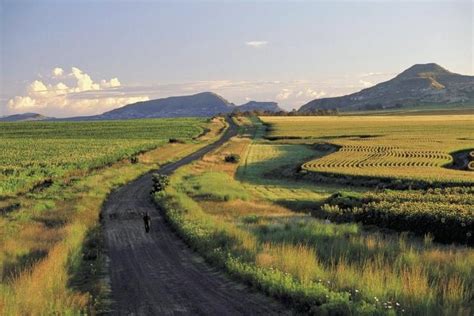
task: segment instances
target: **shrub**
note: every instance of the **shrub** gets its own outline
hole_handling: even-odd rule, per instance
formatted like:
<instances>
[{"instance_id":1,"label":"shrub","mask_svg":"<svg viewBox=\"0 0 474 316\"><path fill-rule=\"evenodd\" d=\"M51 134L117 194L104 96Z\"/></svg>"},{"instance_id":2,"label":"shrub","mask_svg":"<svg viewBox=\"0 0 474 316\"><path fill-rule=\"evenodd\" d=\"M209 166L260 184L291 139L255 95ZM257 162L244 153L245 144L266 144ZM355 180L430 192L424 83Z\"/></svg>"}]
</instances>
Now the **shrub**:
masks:
<instances>
[{"instance_id":1,"label":"shrub","mask_svg":"<svg viewBox=\"0 0 474 316\"><path fill-rule=\"evenodd\" d=\"M169 141L169 143L181 143L181 144L185 143L185 141L180 139L174 138L170 138Z\"/></svg>"},{"instance_id":2,"label":"shrub","mask_svg":"<svg viewBox=\"0 0 474 316\"><path fill-rule=\"evenodd\" d=\"M230 154L225 156L225 162L234 163L238 163L240 160L240 156L237 154Z\"/></svg>"},{"instance_id":3,"label":"shrub","mask_svg":"<svg viewBox=\"0 0 474 316\"><path fill-rule=\"evenodd\" d=\"M169 184L169 176L157 173L156 173L152 175L153 184L152 193L160 192L165 190L165 189Z\"/></svg>"}]
</instances>

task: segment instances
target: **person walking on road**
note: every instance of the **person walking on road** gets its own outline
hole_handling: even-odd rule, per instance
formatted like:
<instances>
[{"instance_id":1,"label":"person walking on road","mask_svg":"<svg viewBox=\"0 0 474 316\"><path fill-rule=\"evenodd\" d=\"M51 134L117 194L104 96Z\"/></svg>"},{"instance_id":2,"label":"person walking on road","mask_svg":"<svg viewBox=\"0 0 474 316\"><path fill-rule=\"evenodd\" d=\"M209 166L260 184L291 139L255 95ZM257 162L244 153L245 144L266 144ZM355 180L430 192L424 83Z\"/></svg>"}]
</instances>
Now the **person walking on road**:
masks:
<instances>
[{"instance_id":1,"label":"person walking on road","mask_svg":"<svg viewBox=\"0 0 474 316\"><path fill-rule=\"evenodd\" d=\"M150 231L151 223L151 218L148 213L149 212L145 212L143 218L146 233L148 233Z\"/></svg>"}]
</instances>

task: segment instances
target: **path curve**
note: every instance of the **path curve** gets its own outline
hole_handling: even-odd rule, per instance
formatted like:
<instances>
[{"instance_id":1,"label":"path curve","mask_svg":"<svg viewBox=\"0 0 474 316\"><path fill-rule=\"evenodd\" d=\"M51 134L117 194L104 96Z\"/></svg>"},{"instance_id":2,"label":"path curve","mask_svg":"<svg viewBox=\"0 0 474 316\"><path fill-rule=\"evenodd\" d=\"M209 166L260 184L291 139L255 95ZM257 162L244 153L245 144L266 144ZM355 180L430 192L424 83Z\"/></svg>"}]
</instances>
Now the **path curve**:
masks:
<instances>
[{"instance_id":1,"label":"path curve","mask_svg":"<svg viewBox=\"0 0 474 316\"><path fill-rule=\"evenodd\" d=\"M222 273L206 264L203 259L189 249L169 227L152 202L149 194L152 183L150 172L112 192L103 207L103 228L108 260L108 270L111 284L112 314L125 315L172 315L179 314L208 315L262 315L287 313L282 305L246 286L231 280ZM222 137L217 141L176 162L165 165L158 170L162 173L170 174L176 169L197 159L220 146L237 134L237 127L228 119L230 125ZM147 210L152 218L151 233L145 234L141 214Z\"/></svg>"}]
</instances>

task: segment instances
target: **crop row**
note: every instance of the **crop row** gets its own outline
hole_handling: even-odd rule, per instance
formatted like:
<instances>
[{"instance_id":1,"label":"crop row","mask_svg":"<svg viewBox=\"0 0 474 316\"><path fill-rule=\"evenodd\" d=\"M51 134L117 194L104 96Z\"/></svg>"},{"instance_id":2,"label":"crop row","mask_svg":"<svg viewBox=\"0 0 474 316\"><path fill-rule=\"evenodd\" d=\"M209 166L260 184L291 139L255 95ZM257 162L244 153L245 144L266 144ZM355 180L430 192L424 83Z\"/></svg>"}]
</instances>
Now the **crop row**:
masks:
<instances>
[{"instance_id":1,"label":"crop row","mask_svg":"<svg viewBox=\"0 0 474 316\"><path fill-rule=\"evenodd\" d=\"M360 197L346 197L338 195L330 198L327 204L322 207L323 216L327 216L331 219L344 222L351 221L393 229L399 231L410 231L420 235L432 235L436 241L449 243L454 242L472 245L474 241L472 234L474 233L474 187L457 187L441 189L432 189L420 191L389 191L374 193L368 193Z\"/></svg>"},{"instance_id":2,"label":"crop row","mask_svg":"<svg viewBox=\"0 0 474 316\"><path fill-rule=\"evenodd\" d=\"M130 158L138 153L154 148L171 138L190 138L199 134L202 130L203 119L156 119L155 120L98 122L39 122L5 123L0 124L0 196L10 196L21 192L25 192L44 182L108 165L122 159Z\"/></svg>"},{"instance_id":3,"label":"crop row","mask_svg":"<svg viewBox=\"0 0 474 316\"><path fill-rule=\"evenodd\" d=\"M400 178L445 183L474 183L474 177L471 172L464 170L458 170L450 169L443 167L451 164L453 160L452 156L447 153L441 151L425 150L415 150L408 146L403 146L406 148L390 148L375 145L371 146L360 146L361 148L355 145L343 145L338 151L318 159L312 160L302 165L302 168L309 171L338 174L342 175L363 176L386 178Z\"/></svg>"}]
</instances>

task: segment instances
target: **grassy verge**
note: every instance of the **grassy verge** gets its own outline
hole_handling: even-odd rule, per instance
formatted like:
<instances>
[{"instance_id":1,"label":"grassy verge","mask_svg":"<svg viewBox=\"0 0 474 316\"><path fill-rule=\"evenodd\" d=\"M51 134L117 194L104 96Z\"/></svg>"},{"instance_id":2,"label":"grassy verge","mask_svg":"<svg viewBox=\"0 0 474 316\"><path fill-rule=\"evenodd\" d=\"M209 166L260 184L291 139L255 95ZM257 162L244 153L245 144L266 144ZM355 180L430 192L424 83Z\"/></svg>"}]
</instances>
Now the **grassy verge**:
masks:
<instances>
[{"instance_id":1,"label":"grassy verge","mask_svg":"<svg viewBox=\"0 0 474 316\"><path fill-rule=\"evenodd\" d=\"M203 211L199 204L184 193L180 183L186 175L186 168L174 175L170 188L167 189L166 194L158 193L154 197L158 205L164 210L167 219L185 241L211 263L224 269L232 275L262 290L268 294L287 302L301 311L316 313L333 313L337 311L346 314L351 312L366 313L373 313L377 309L375 305L351 297L350 293L333 291L320 282L308 279L304 273L297 275L290 273L305 267L305 259L293 257L302 253L282 253L281 257L287 260L287 266L291 268L286 271L258 264L261 260L261 256L257 258L258 249L260 246L257 239L248 231L217 217L207 214ZM306 248L301 245L300 250Z\"/></svg>"}]
</instances>

